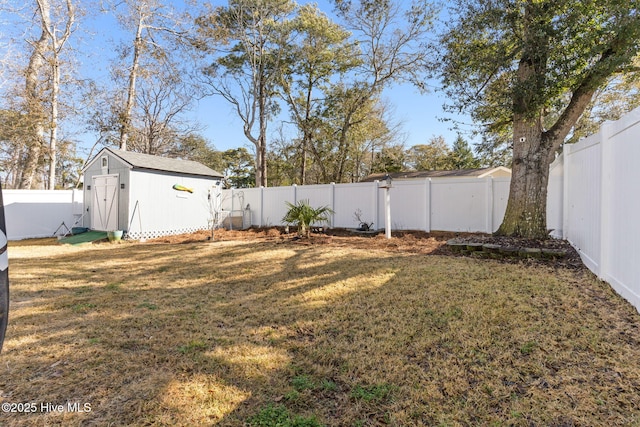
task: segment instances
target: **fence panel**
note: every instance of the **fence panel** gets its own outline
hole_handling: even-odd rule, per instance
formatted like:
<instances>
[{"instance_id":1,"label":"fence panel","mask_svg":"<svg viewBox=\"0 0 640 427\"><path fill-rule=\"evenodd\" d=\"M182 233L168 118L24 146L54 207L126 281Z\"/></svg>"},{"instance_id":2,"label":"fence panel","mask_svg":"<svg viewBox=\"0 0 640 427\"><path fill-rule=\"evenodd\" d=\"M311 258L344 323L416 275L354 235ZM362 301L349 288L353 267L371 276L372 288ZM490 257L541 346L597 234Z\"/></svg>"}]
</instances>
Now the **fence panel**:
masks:
<instances>
[{"instance_id":1,"label":"fence panel","mask_svg":"<svg viewBox=\"0 0 640 427\"><path fill-rule=\"evenodd\" d=\"M390 190L392 230L428 230L428 219L427 204L429 181L425 179L418 180L394 181ZM382 223L378 225L380 229L384 227L384 190L380 190L378 216Z\"/></svg>"},{"instance_id":2,"label":"fence panel","mask_svg":"<svg viewBox=\"0 0 640 427\"><path fill-rule=\"evenodd\" d=\"M229 211L233 210L233 202L234 192L238 190L232 189L223 189L221 193L221 209L224 211Z\"/></svg>"},{"instance_id":3,"label":"fence panel","mask_svg":"<svg viewBox=\"0 0 640 427\"><path fill-rule=\"evenodd\" d=\"M550 166L548 188L546 213L547 217L547 229L551 230L551 236L558 238L562 238L563 232L563 187L564 181L563 177L564 173L564 155L561 154Z\"/></svg>"},{"instance_id":4,"label":"fence panel","mask_svg":"<svg viewBox=\"0 0 640 427\"><path fill-rule=\"evenodd\" d=\"M504 218L509 194L511 178L492 178L492 200L491 217L492 215L491 226L488 232L496 232Z\"/></svg>"},{"instance_id":5,"label":"fence panel","mask_svg":"<svg viewBox=\"0 0 640 427\"><path fill-rule=\"evenodd\" d=\"M598 271L600 259L600 222L601 200L600 195L601 175L600 171L601 163L601 152L600 135L596 134L573 145L565 145L565 171L568 189L566 206L566 216L564 233L566 238L572 242L581 255L586 265L594 271Z\"/></svg>"},{"instance_id":6,"label":"fence panel","mask_svg":"<svg viewBox=\"0 0 640 427\"><path fill-rule=\"evenodd\" d=\"M52 237L57 229L59 234L67 233L66 225L70 230L78 220L78 225L82 225L80 221L83 211L82 191L76 190L3 190L7 231L7 239L14 240L42 237ZM61 227L64 222L65 226Z\"/></svg>"},{"instance_id":7,"label":"fence panel","mask_svg":"<svg viewBox=\"0 0 640 427\"><path fill-rule=\"evenodd\" d=\"M262 222L262 226L272 226L283 225L282 220L288 210L287 206L285 202L295 203L295 194L296 188L292 186L288 187L277 187L263 188L263 201L269 201L269 203L263 203Z\"/></svg>"},{"instance_id":8,"label":"fence panel","mask_svg":"<svg viewBox=\"0 0 640 427\"><path fill-rule=\"evenodd\" d=\"M296 186L296 203L302 200L308 200L310 205L314 208L317 208L326 206L333 210L335 210L333 198L333 184L326 184L322 185L312 185ZM329 226L333 226L333 215L330 216Z\"/></svg>"},{"instance_id":9,"label":"fence panel","mask_svg":"<svg viewBox=\"0 0 640 427\"><path fill-rule=\"evenodd\" d=\"M610 154L605 152L604 166L606 171L604 182L602 200L603 216L602 223L601 278L610 283L620 294L626 298L640 310L640 267L638 263L640 259L640 192L640 169L637 164L640 157L640 146L638 142L640 131L640 110L636 110L619 121L609 125L604 134L610 138L603 150L610 150Z\"/></svg>"},{"instance_id":10,"label":"fence panel","mask_svg":"<svg viewBox=\"0 0 640 427\"><path fill-rule=\"evenodd\" d=\"M239 211L243 211L248 205L250 209L251 217L250 221L252 225L261 225L262 203L263 203L262 194L262 188L244 188L242 189L231 189L222 191L222 207L223 211L232 212L233 210L236 215L239 215Z\"/></svg>"},{"instance_id":11,"label":"fence panel","mask_svg":"<svg viewBox=\"0 0 640 427\"><path fill-rule=\"evenodd\" d=\"M380 228L384 227L384 219L378 217L377 206L378 193L379 191L377 183L358 183L356 184L343 184L335 185L335 191L334 198L335 204L334 227L343 228L356 228L358 223L354 216L356 210L360 210L362 221L369 223L374 223L373 228Z\"/></svg>"},{"instance_id":12,"label":"fence panel","mask_svg":"<svg viewBox=\"0 0 640 427\"><path fill-rule=\"evenodd\" d=\"M431 229L441 231L478 232L487 232L488 214L488 188L486 180L474 179L449 178L445 179L432 180L431 189Z\"/></svg>"}]
</instances>

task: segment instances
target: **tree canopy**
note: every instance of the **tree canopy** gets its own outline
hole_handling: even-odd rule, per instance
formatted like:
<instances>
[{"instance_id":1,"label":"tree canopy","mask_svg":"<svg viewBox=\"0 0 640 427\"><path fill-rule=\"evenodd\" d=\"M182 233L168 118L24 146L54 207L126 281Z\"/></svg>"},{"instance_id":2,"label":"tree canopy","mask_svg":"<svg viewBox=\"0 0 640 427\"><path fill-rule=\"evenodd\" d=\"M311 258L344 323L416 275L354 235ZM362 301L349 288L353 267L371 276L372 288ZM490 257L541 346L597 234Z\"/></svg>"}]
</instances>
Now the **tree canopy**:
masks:
<instances>
[{"instance_id":1,"label":"tree canopy","mask_svg":"<svg viewBox=\"0 0 640 427\"><path fill-rule=\"evenodd\" d=\"M450 108L469 112L475 121L482 124L488 137L511 138L513 151L511 188L506 215L498 233L534 237L546 237L546 191L549 165L596 92L615 74L634 72L633 61L638 53L640 34L640 19L637 0L455 0L449 10L451 21L441 39L442 52L439 59L439 70L448 96L452 101Z\"/></svg>"},{"instance_id":2,"label":"tree canopy","mask_svg":"<svg viewBox=\"0 0 640 427\"><path fill-rule=\"evenodd\" d=\"M365 146L387 149L384 143L380 143L381 135L393 134L393 123L379 123L385 120L381 92L395 83L411 82L422 89L429 55L427 44L434 9L427 0L414 0L410 3L373 0L335 2L335 13L340 24L335 23L313 5L299 5L287 0L233 0L227 5L208 10L197 18L198 36L194 44L209 55L210 62L205 69L212 93L226 99L242 123L244 134L255 147L256 185L266 186L268 164L273 164L278 174L292 175L290 168L268 154L267 125L285 107L297 132L290 144L279 145L296 164L299 174L286 180L300 183L313 182L308 170L315 167L323 182L357 180L372 169L363 169Z\"/></svg>"},{"instance_id":3,"label":"tree canopy","mask_svg":"<svg viewBox=\"0 0 640 427\"><path fill-rule=\"evenodd\" d=\"M286 45L288 23L296 4L289 0L231 0L227 6L220 6L202 15L195 20L198 27L198 37L195 46L212 55L212 60L204 72L209 78L209 86L213 94L221 96L231 104L236 114L241 120L245 137L255 146L255 171L256 185L267 186L267 126L270 119L278 109L278 105L274 101L276 94L274 87L278 83Z\"/></svg>"},{"instance_id":4,"label":"tree canopy","mask_svg":"<svg viewBox=\"0 0 640 427\"><path fill-rule=\"evenodd\" d=\"M427 0L333 0L331 11L289 0L232 0L221 6L195 1L186 14L176 9L180 4L151 0L81 4L76 0L35 0L20 6L7 3L5 10L12 15L0 39L11 51L2 57L2 73L8 82L1 87L0 160L8 185L36 188L66 186L77 163L75 133L95 136L90 153L101 143L158 155L199 158L237 172L232 185L249 186L245 173L254 173L256 185L266 185L268 175L278 184L358 181L372 172L397 170L430 161L435 168L469 168L479 164L466 140L440 146L444 161L423 160L430 144L405 149L402 129L385 97L394 86L409 82L420 91L426 89L427 71L438 71L452 111L466 111L482 129L482 141L474 148L484 166L511 163L513 171L512 192L501 233L544 236L547 166L563 145L595 130L603 120L613 119L640 102L637 77L640 28L637 0L451 0L440 27L434 27L435 3ZM225 153L235 166L223 166L223 154L198 135L200 129L192 109L198 100L214 94L227 100L250 148ZM107 56L99 52L109 75L99 75L73 65L86 59L87 18L108 19L116 26ZM61 43L65 22L70 23L69 42ZM211 117L211 127L236 125Z\"/></svg>"}]
</instances>

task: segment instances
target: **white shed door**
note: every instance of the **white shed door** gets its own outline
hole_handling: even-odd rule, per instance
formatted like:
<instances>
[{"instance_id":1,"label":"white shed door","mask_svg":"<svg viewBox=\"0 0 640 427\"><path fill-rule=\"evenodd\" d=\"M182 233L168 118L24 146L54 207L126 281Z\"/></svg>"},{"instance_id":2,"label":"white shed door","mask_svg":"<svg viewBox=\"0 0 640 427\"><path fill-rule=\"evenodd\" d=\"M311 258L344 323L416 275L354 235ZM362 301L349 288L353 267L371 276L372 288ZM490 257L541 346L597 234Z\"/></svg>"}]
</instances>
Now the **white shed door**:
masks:
<instances>
[{"instance_id":1,"label":"white shed door","mask_svg":"<svg viewBox=\"0 0 640 427\"><path fill-rule=\"evenodd\" d=\"M102 176L94 176L92 180L93 193L91 221L92 229L103 231L113 231L118 229L118 193L119 175L104 175Z\"/></svg>"}]
</instances>

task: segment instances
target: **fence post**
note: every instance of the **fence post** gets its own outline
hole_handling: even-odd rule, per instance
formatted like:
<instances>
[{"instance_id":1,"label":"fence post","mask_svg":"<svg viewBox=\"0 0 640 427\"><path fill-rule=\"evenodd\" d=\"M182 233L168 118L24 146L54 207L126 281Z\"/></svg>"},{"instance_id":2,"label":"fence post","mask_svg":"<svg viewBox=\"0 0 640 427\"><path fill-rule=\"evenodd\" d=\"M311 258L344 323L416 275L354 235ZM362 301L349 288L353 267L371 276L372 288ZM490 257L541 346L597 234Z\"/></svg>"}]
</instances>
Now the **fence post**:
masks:
<instances>
[{"instance_id":1,"label":"fence post","mask_svg":"<svg viewBox=\"0 0 640 427\"><path fill-rule=\"evenodd\" d=\"M600 190L600 221L599 232L600 248L598 268L598 277L602 280L606 280L608 275L610 260L610 224L611 194L613 190L612 180L613 166L612 145L610 139L612 122L607 121L603 123L600 129L601 145L600 177L601 181Z\"/></svg>"}]
</instances>

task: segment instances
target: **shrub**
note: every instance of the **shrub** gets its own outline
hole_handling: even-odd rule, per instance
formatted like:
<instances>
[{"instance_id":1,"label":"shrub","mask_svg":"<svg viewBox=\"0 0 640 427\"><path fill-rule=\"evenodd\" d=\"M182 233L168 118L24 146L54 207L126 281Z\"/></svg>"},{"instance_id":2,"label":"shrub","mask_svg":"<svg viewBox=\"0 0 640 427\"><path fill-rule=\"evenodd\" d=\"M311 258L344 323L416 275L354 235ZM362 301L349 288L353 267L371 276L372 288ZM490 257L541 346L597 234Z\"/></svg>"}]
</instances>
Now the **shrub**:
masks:
<instances>
[{"instance_id":1,"label":"shrub","mask_svg":"<svg viewBox=\"0 0 640 427\"><path fill-rule=\"evenodd\" d=\"M329 222L329 215L335 213L327 206L316 208L311 207L308 200L301 200L295 205L287 201L286 203L289 209L288 211L282 220L284 223L296 225L298 228L298 235L301 236L309 237L310 233L310 226L315 223Z\"/></svg>"}]
</instances>

